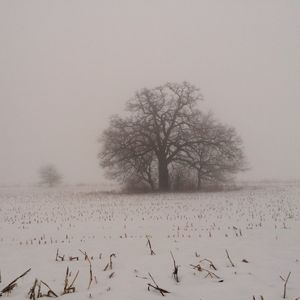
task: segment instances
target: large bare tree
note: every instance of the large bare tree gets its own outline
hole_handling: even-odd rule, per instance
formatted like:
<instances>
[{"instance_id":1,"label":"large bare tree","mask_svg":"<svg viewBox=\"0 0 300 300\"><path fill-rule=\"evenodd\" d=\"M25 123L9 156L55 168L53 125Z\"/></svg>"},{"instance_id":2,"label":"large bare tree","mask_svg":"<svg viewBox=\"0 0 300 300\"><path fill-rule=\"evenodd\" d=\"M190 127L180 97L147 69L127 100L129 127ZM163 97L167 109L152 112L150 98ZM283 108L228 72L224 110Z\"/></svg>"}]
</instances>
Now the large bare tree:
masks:
<instances>
[{"instance_id":1,"label":"large bare tree","mask_svg":"<svg viewBox=\"0 0 300 300\"><path fill-rule=\"evenodd\" d=\"M212 134L207 133L213 130L207 127L213 124L203 121L204 114L199 110L197 104L202 98L197 88L185 81L181 84L170 83L151 89L141 89L126 105L127 117L113 116L109 127L104 133L100 140L103 144L102 150L99 154L102 166L108 169L111 176L116 178L127 177L134 174L150 184L153 189L157 180L159 191L166 191L170 189L170 172L169 168L171 164L180 162L192 166L192 159L197 157L196 153L191 153L203 145L214 145L222 148L222 139L216 140Z\"/></svg>"}]
</instances>

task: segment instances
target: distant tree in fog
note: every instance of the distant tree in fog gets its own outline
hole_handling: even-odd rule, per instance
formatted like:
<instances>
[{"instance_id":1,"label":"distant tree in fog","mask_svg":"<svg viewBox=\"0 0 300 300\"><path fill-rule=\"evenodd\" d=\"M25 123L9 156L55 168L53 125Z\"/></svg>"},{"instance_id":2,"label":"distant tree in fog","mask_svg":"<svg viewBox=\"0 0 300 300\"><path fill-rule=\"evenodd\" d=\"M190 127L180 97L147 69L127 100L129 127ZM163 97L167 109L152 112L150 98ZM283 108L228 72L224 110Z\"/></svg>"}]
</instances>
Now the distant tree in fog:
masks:
<instances>
[{"instance_id":1,"label":"distant tree in fog","mask_svg":"<svg viewBox=\"0 0 300 300\"><path fill-rule=\"evenodd\" d=\"M109 127L104 132L100 140L103 146L99 156L101 165L108 170L109 176L124 182L129 181L138 183L145 182L153 189L157 188L161 191L167 191L185 182L196 178L198 189L205 182L224 181L229 175L243 169L244 161L241 140L233 128L226 126L215 120L211 114L207 114L199 110L197 104L202 98L197 88L186 82L181 84L170 83L151 89L142 89L126 104L127 117L112 116Z\"/></svg>"},{"instance_id":2,"label":"distant tree in fog","mask_svg":"<svg viewBox=\"0 0 300 300\"><path fill-rule=\"evenodd\" d=\"M40 179L41 179L41 183L44 184L48 185L49 187L53 187L57 185L62 182L62 177L59 173L54 165L46 165L42 167L41 167L39 171Z\"/></svg>"}]
</instances>

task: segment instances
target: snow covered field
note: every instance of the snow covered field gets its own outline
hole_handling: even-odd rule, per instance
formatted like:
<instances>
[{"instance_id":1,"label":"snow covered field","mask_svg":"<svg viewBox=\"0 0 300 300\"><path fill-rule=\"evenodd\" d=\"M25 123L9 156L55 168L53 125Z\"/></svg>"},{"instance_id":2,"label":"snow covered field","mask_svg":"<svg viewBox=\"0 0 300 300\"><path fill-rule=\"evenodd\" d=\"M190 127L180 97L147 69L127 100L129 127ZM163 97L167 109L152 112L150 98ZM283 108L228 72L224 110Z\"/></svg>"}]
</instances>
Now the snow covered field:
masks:
<instances>
[{"instance_id":1,"label":"snow covered field","mask_svg":"<svg viewBox=\"0 0 300 300\"><path fill-rule=\"evenodd\" d=\"M286 286L286 298L294 300L300 296L300 185L280 185L245 189L239 191L216 193L165 194L143 195L122 195L103 193L91 188L81 187L52 189L32 188L0 188L0 265L1 277L0 290L25 271L31 267L31 271L17 282L17 286L9 294L3 293L2 299L29 299L28 293L36 278L45 282L62 299L82 300L87 299L160 299L162 295L151 287L149 292L147 283L154 284L149 277L149 272L158 285L171 293L165 295L167 299L224 300L283 299L284 281L290 271L291 274ZM78 271L78 276L74 284L76 292L62 296L67 266L70 270L69 285ZM170 250L179 266L179 284L175 281L172 274L174 268ZM91 263L92 280L89 290L90 268L89 262L79 250L86 252ZM151 255L146 236L150 241L155 255ZM112 257L112 270L108 265L111 253L116 255ZM42 284L42 293L48 293L48 288ZM234 268L226 255L226 249L234 265ZM59 256L56 261L57 248ZM70 257L76 258L70 262Z\"/></svg>"}]
</instances>

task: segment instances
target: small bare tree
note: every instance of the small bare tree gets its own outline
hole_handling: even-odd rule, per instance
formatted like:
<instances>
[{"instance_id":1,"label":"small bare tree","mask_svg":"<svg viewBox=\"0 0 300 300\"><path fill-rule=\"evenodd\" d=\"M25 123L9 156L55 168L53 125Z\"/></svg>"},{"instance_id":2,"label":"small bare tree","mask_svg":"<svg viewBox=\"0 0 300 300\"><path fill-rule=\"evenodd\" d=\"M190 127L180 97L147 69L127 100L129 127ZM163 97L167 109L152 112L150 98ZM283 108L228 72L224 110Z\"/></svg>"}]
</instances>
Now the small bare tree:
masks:
<instances>
[{"instance_id":1,"label":"small bare tree","mask_svg":"<svg viewBox=\"0 0 300 300\"><path fill-rule=\"evenodd\" d=\"M41 179L41 183L44 184L48 185L49 187L53 187L58 184L61 183L62 179L61 175L58 172L55 166L53 165L46 165L42 167L41 167L39 171L39 174Z\"/></svg>"}]
</instances>

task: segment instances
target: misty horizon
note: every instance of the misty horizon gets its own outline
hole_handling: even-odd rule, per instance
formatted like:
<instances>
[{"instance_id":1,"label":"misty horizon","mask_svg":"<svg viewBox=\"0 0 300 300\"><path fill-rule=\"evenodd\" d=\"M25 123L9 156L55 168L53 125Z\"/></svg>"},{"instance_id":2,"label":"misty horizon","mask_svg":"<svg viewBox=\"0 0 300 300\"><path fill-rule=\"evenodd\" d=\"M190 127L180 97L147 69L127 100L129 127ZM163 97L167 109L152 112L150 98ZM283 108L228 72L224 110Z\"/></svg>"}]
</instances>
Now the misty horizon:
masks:
<instances>
[{"instance_id":1,"label":"misty horizon","mask_svg":"<svg viewBox=\"0 0 300 300\"><path fill-rule=\"evenodd\" d=\"M112 1L91 2L75 1L37 1L25 2L10 0L0 2L0 35L1 41L0 60L1 64L0 79L0 185L37 183L39 179L38 170L44 165L50 163L56 166L65 183L97 183L105 181L104 172L100 167L97 155L101 147L98 140L113 114L123 114L126 102L141 88L151 88L170 82L188 81L200 89L205 100L198 105L200 109L213 112L218 120L235 128L243 140L245 153L250 170L238 176L239 180L300 180L300 80L300 61L299 16L300 2L294 1L285 2L281 1L239 2L231 0L226 2L196 1L185 2L181 1L126 1L117 3Z\"/></svg>"}]
</instances>

